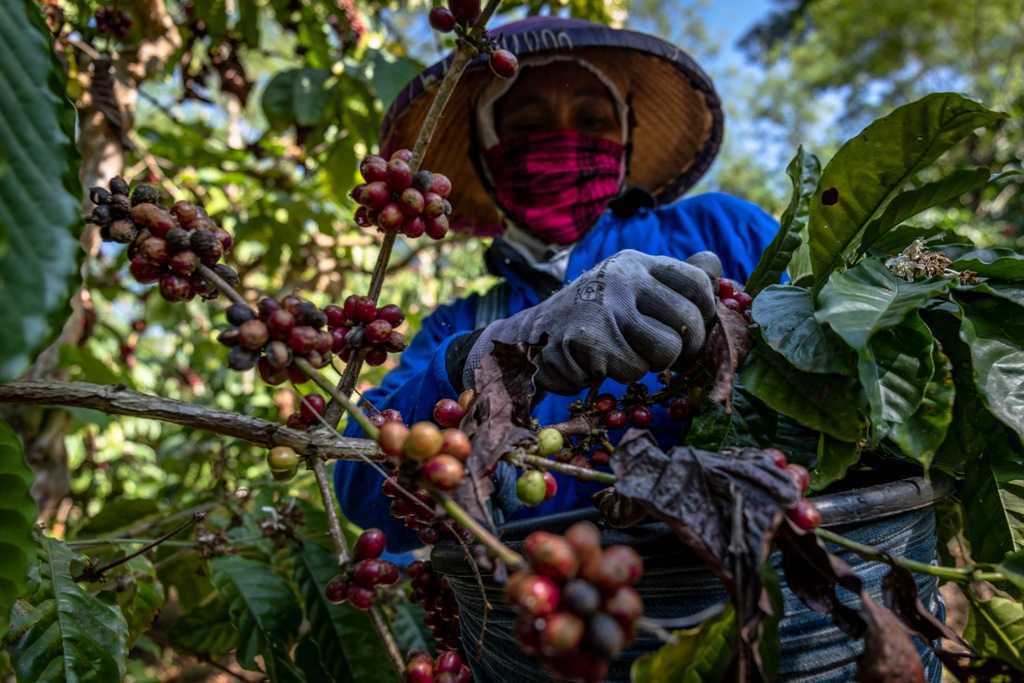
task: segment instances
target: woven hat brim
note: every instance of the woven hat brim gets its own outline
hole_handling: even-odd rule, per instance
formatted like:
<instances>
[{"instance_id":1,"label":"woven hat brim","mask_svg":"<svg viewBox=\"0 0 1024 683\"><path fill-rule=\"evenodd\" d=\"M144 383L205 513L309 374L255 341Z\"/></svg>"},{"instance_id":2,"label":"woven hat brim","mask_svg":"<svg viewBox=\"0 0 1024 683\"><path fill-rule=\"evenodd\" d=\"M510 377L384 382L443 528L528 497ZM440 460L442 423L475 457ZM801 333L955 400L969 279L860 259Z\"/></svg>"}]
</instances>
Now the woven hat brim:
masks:
<instances>
[{"instance_id":1,"label":"woven hat brim","mask_svg":"<svg viewBox=\"0 0 1024 683\"><path fill-rule=\"evenodd\" d=\"M619 88L629 102L635 123L629 172L629 185L645 189L660 203L670 203L691 188L709 168L720 147L724 125L721 104L709 78L683 51L653 36L629 31L618 31L588 23L565 21L569 28L548 28L495 35L499 43L519 55L569 52L599 67ZM483 234L500 231L501 220L493 200L479 176L472 157L472 122L479 95L489 79L497 78L487 66L485 58L478 58L470 67L449 102L423 162L426 168L449 175L453 184L452 203L455 209L454 225ZM384 152L411 146L451 58L433 65L403 89L383 121L381 141Z\"/></svg>"}]
</instances>

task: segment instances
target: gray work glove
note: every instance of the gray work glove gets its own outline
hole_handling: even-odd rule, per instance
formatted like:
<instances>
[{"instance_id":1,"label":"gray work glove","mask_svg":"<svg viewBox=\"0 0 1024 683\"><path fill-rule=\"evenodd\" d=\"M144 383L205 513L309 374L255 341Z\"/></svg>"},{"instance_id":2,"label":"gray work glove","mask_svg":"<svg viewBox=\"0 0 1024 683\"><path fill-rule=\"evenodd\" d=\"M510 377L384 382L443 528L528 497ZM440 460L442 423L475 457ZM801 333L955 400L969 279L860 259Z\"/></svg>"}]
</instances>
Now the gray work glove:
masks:
<instances>
[{"instance_id":1,"label":"gray work glove","mask_svg":"<svg viewBox=\"0 0 1024 683\"><path fill-rule=\"evenodd\" d=\"M463 385L472 388L474 373L481 361L493 348L493 341L538 343L544 333L550 336L542 352L537 377L538 388L570 396L605 376L627 385L649 372L667 369L679 359L696 354L704 344L707 325L715 318L715 297L711 278L721 276L721 264L715 255L704 251L683 261L668 257L650 255L627 249L603 261L544 302L487 326L469 351L463 373Z\"/></svg>"}]
</instances>

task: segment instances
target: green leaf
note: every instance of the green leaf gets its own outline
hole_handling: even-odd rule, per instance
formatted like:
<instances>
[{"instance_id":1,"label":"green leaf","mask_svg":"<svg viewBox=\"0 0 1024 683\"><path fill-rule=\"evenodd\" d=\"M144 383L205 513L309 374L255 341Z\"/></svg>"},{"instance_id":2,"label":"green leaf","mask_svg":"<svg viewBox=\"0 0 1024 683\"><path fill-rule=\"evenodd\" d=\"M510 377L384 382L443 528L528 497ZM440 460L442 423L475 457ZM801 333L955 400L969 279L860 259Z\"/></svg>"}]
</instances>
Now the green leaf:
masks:
<instances>
[{"instance_id":1,"label":"green leaf","mask_svg":"<svg viewBox=\"0 0 1024 683\"><path fill-rule=\"evenodd\" d=\"M425 610L417 604L407 601L399 601L395 606L391 627L401 652L406 653L414 651L432 651L432 636L425 624Z\"/></svg>"},{"instance_id":2,"label":"green leaf","mask_svg":"<svg viewBox=\"0 0 1024 683\"><path fill-rule=\"evenodd\" d=\"M238 5L239 18L238 19L238 29L245 44L250 47L257 47L260 42L260 25L259 4L254 0L239 0Z\"/></svg>"},{"instance_id":3,"label":"green leaf","mask_svg":"<svg viewBox=\"0 0 1024 683\"><path fill-rule=\"evenodd\" d=\"M925 389L923 400L918 408L910 418L893 426L888 436L906 456L920 463L926 470L930 468L933 459L945 439L953 418L953 408L956 392L951 361L936 343L933 353L934 374Z\"/></svg>"},{"instance_id":4,"label":"green leaf","mask_svg":"<svg viewBox=\"0 0 1024 683\"><path fill-rule=\"evenodd\" d=\"M104 534L135 525L143 521L148 517L156 515L159 511L159 506L155 500L148 498L119 498L108 498L98 513L85 522L76 535L78 538L95 536Z\"/></svg>"},{"instance_id":5,"label":"green leaf","mask_svg":"<svg viewBox=\"0 0 1024 683\"><path fill-rule=\"evenodd\" d=\"M266 673L274 681L305 681L304 677L288 658L288 645L297 633L301 617L299 607L288 584L265 563L238 556L225 556L210 561L212 580L222 598L228 602L231 620L239 634L239 644L236 655L238 662L246 669L258 671L256 656L262 657Z\"/></svg>"},{"instance_id":6,"label":"green leaf","mask_svg":"<svg viewBox=\"0 0 1024 683\"><path fill-rule=\"evenodd\" d=\"M239 638L229 612L230 606L226 600L218 596L215 600L187 612L174 623L169 633L171 641L191 652L216 655L226 654L238 646Z\"/></svg>"},{"instance_id":7,"label":"green leaf","mask_svg":"<svg viewBox=\"0 0 1024 683\"><path fill-rule=\"evenodd\" d=\"M859 461L861 450L859 443L855 443L840 441L822 433L819 438L816 464L812 474L810 489L814 491L820 491L835 482L843 479L846 475L848 469Z\"/></svg>"},{"instance_id":8,"label":"green leaf","mask_svg":"<svg viewBox=\"0 0 1024 683\"><path fill-rule=\"evenodd\" d=\"M841 441L856 442L863 436L865 423L858 409L858 387L852 379L841 375L804 373L794 368L779 355L762 347L755 347L741 373L741 385L750 393L773 409L792 418L804 426L830 435Z\"/></svg>"},{"instance_id":9,"label":"green leaf","mask_svg":"<svg viewBox=\"0 0 1024 683\"><path fill-rule=\"evenodd\" d=\"M871 249L878 240L899 224L932 207L942 205L966 193L981 188L990 182L991 174L987 168L974 168L972 169L958 169L942 179L927 183L917 188L896 195L878 218L870 222L865 228L860 248L861 253Z\"/></svg>"},{"instance_id":10,"label":"green leaf","mask_svg":"<svg viewBox=\"0 0 1024 683\"><path fill-rule=\"evenodd\" d=\"M864 349L872 336L880 330L900 324L908 313L922 307L930 299L949 290L950 282L946 280L934 280L910 282L897 278L876 259L866 259L844 272L834 274L821 290L818 299L819 308L815 315L819 322L828 324L848 344L857 351Z\"/></svg>"},{"instance_id":11,"label":"green leaf","mask_svg":"<svg viewBox=\"0 0 1024 683\"><path fill-rule=\"evenodd\" d=\"M171 557L159 563L158 572L161 581L166 585L174 587L182 610L189 611L206 602L215 590L210 580L207 562L197 551L193 550L177 552Z\"/></svg>"},{"instance_id":12,"label":"green leaf","mask_svg":"<svg viewBox=\"0 0 1024 683\"><path fill-rule=\"evenodd\" d=\"M795 251L802 244L801 235L806 229L809 219L809 203L817 185L821 169L819 160L812 154L805 153L801 145L787 167L787 172L793 187L790 201L780 220L780 229L762 255L760 260L745 286L745 291L752 296L756 296L764 288L779 281L782 274L788 267Z\"/></svg>"},{"instance_id":13,"label":"green leaf","mask_svg":"<svg viewBox=\"0 0 1024 683\"><path fill-rule=\"evenodd\" d=\"M842 146L826 167L811 205L809 232L810 256L815 282L820 283L859 246L862 233L869 222L880 214L908 181L948 149L979 128L993 126L1007 117L960 95L952 93L935 93L898 108L888 115L874 122ZM837 201L828 206L822 201L826 194L838 193Z\"/></svg>"},{"instance_id":14,"label":"green leaf","mask_svg":"<svg viewBox=\"0 0 1024 683\"><path fill-rule=\"evenodd\" d=\"M1020 593L1024 593L1024 550L1008 553L996 567Z\"/></svg>"},{"instance_id":15,"label":"green leaf","mask_svg":"<svg viewBox=\"0 0 1024 683\"><path fill-rule=\"evenodd\" d=\"M138 556L119 566L117 574L110 574L110 578L123 577L126 587L115 594L117 602L126 620L129 630L127 646L129 650L142 633L148 629L164 605L166 597L164 588L157 577L153 564L144 556Z\"/></svg>"},{"instance_id":16,"label":"green leaf","mask_svg":"<svg viewBox=\"0 0 1024 683\"><path fill-rule=\"evenodd\" d=\"M386 109L390 105L405 86L422 72L424 65L418 61L407 57L397 57L384 50L370 50L369 62L372 67L372 73L371 82L378 97Z\"/></svg>"},{"instance_id":17,"label":"green leaf","mask_svg":"<svg viewBox=\"0 0 1024 683\"><path fill-rule=\"evenodd\" d=\"M673 640L656 651L637 658L631 666L631 683L661 683L667 681L675 683L717 683L723 680L735 655L737 644L737 638L734 611L731 604L719 615L694 628L679 630L673 633Z\"/></svg>"},{"instance_id":18,"label":"green leaf","mask_svg":"<svg viewBox=\"0 0 1024 683\"><path fill-rule=\"evenodd\" d=\"M971 595L968 621L964 631L964 637L981 655L995 657L1009 663L1019 670L1024 671L1024 606L1019 602L998 596L994 596L984 601Z\"/></svg>"},{"instance_id":19,"label":"green leaf","mask_svg":"<svg viewBox=\"0 0 1024 683\"><path fill-rule=\"evenodd\" d=\"M985 294L999 298L1022 307L1021 312L1024 312L1024 287L1020 286L992 281L988 281L976 285L960 287L956 287L956 291L961 292L969 292L973 294Z\"/></svg>"},{"instance_id":20,"label":"green leaf","mask_svg":"<svg viewBox=\"0 0 1024 683\"><path fill-rule=\"evenodd\" d=\"M118 605L108 603L84 590L71 578L70 567L72 561L81 562L83 558L73 554L66 544L44 536L41 540L40 557L40 573L44 587L44 599L35 606L32 620L14 647L12 660L19 681L26 683L66 682L71 683L105 683L124 680L127 649L128 627Z\"/></svg>"},{"instance_id":21,"label":"green leaf","mask_svg":"<svg viewBox=\"0 0 1024 683\"><path fill-rule=\"evenodd\" d=\"M1024 549L1024 460L1021 456L1019 447L1013 450L1012 435L1007 432L1003 447L993 446L978 460L967 462L966 477L962 492L965 520L965 536L970 542L974 559L981 562L998 562L1007 554Z\"/></svg>"},{"instance_id":22,"label":"green leaf","mask_svg":"<svg viewBox=\"0 0 1024 683\"><path fill-rule=\"evenodd\" d=\"M300 552L296 552L294 574L305 604L306 617L311 626L310 634L320 651L325 669L338 681L395 680L387 663L387 654L375 633L367 615L346 604L334 605L326 600L325 592L326 584L339 573L336 557L326 549L309 541L304 541Z\"/></svg>"},{"instance_id":23,"label":"green leaf","mask_svg":"<svg viewBox=\"0 0 1024 683\"><path fill-rule=\"evenodd\" d=\"M295 68L276 73L269 81L262 95L261 102L264 113L273 128L279 130L295 124L303 126L312 126L321 121L331 92L325 86L331 74L327 69L307 68Z\"/></svg>"},{"instance_id":24,"label":"green leaf","mask_svg":"<svg viewBox=\"0 0 1024 683\"><path fill-rule=\"evenodd\" d=\"M1024 280L1024 255L1006 248L990 248L988 249L974 249L961 254L951 263L951 268L962 271L967 270L972 271L981 276L1007 280Z\"/></svg>"},{"instance_id":25,"label":"green leaf","mask_svg":"<svg viewBox=\"0 0 1024 683\"><path fill-rule=\"evenodd\" d=\"M75 146L75 110L64 94L66 78L52 51L53 38L43 21L37 3L11 1L0 6L0 81L0 106L5 124L0 128L0 145L4 158L0 165L0 232L6 233L7 247L0 258L0 317L8 323L0 327L0 382L11 379L24 372L37 352L59 331L69 311L69 300L79 280L79 260L81 256L77 236L80 223L78 199L82 194L78 179L79 156Z\"/></svg>"},{"instance_id":26,"label":"green leaf","mask_svg":"<svg viewBox=\"0 0 1024 683\"><path fill-rule=\"evenodd\" d=\"M807 289L790 285L771 285L755 298L752 307L752 319L759 325L762 338L775 351L780 354L795 367L802 372L851 374L853 369L852 354L821 325L814 316L813 294Z\"/></svg>"},{"instance_id":27,"label":"green leaf","mask_svg":"<svg viewBox=\"0 0 1024 683\"><path fill-rule=\"evenodd\" d=\"M858 375L869 404L872 430L877 440L888 434L892 427L909 419L921 404L928 384L931 380L935 370L933 359L934 341L931 331L915 311L897 326L886 328L876 333L859 353L858 364Z\"/></svg>"},{"instance_id":28,"label":"green leaf","mask_svg":"<svg viewBox=\"0 0 1024 683\"><path fill-rule=\"evenodd\" d=\"M35 503L30 494L33 475L26 462L21 442L14 430L5 422L0 421L0 489L3 493L0 497L0 637L6 632L8 616L15 599L21 596L26 588L26 576L36 553L33 532L37 512Z\"/></svg>"},{"instance_id":29,"label":"green leaf","mask_svg":"<svg viewBox=\"0 0 1024 683\"><path fill-rule=\"evenodd\" d=\"M874 242L869 251L872 255L888 257L899 253L916 240L921 240L931 245L941 245L959 243L962 237L953 232L940 227L923 227L911 225L901 225L889 231Z\"/></svg>"},{"instance_id":30,"label":"green leaf","mask_svg":"<svg viewBox=\"0 0 1024 683\"><path fill-rule=\"evenodd\" d=\"M970 349L973 365L973 378L990 412L1024 439L1024 347L1024 317L1019 308L999 299L988 297L957 297L963 309L961 337Z\"/></svg>"}]
</instances>

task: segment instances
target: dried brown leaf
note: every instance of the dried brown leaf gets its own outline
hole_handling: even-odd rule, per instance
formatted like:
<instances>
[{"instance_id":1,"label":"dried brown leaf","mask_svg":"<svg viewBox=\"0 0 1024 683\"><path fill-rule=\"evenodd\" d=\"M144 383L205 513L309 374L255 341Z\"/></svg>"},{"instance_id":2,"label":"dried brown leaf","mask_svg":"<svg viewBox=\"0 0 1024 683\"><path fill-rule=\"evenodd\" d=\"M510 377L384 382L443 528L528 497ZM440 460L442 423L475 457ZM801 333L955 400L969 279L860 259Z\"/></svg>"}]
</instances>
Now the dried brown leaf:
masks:
<instances>
[{"instance_id":1,"label":"dried brown leaf","mask_svg":"<svg viewBox=\"0 0 1024 683\"><path fill-rule=\"evenodd\" d=\"M703 367L714 368L715 374L708 397L714 402L724 406L727 413L731 413L732 386L737 368L741 365L750 349L751 340L747 321L744 314L726 307L718 301L718 322L709 331L700 362Z\"/></svg>"}]
</instances>

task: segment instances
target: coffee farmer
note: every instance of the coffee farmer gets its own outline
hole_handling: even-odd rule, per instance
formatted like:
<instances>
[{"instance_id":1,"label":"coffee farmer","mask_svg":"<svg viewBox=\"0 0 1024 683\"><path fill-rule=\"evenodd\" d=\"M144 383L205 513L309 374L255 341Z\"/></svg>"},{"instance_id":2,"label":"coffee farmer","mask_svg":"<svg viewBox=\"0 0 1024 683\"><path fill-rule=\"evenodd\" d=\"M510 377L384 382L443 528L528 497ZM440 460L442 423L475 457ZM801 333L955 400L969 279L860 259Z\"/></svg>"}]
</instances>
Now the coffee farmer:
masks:
<instances>
[{"instance_id":1,"label":"coffee farmer","mask_svg":"<svg viewBox=\"0 0 1024 683\"><path fill-rule=\"evenodd\" d=\"M529 19L499 28L491 35L520 59L516 78L498 79L481 59L470 68L448 107L425 160L425 167L447 174L453 182L452 202L458 222L481 235L496 234L485 256L489 270L504 280L484 295L472 295L441 307L428 316L400 362L365 398L378 408L397 408L407 423L429 419L435 402L472 386L474 371L496 342L537 342L547 333L536 383L544 394L532 413L541 424L559 423L595 380L607 377L600 389L620 396L629 382L641 381L656 390L656 372L687 361L700 349L715 315L711 275L745 281L778 227L759 207L725 194L711 193L679 199L708 170L722 139L724 113L708 76L682 51L654 37L579 21L546 17ZM378 473L362 463L338 463L334 477L343 512L359 526L385 529L393 551L419 546L416 535L390 516ZM405 87L385 118L382 137L384 152L411 145L446 64L442 61ZM505 464L498 472L497 516L506 519L522 519L590 505L590 496L601 487L558 475L559 495L534 508L518 506L514 491L515 469ZM678 429L657 406L651 427L667 446Z\"/></svg>"}]
</instances>

